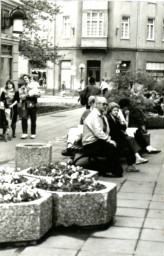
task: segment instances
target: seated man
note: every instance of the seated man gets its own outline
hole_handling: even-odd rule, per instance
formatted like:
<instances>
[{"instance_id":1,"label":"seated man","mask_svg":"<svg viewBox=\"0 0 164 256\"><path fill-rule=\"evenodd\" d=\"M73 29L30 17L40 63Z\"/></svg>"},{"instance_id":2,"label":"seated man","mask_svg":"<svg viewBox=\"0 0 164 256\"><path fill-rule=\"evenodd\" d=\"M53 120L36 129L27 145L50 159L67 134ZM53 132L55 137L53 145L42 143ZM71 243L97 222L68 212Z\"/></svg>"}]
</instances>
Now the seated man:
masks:
<instances>
[{"instance_id":1,"label":"seated man","mask_svg":"<svg viewBox=\"0 0 164 256\"><path fill-rule=\"evenodd\" d=\"M80 123L77 128L73 128L69 129L67 136L67 147L66 149L62 151L62 155L67 156L72 156L77 146L77 144L81 144L82 135L83 131L83 124L85 119L93 109L95 105L95 96L90 96L88 100L88 104L90 107L90 109L86 109L82 115L80 121Z\"/></svg>"},{"instance_id":2,"label":"seated man","mask_svg":"<svg viewBox=\"0 0 164 256\"><path fill-rule=\"evenodd\" d=\"M109 135L109 126L107 120L108 119L104 116L104 112L106 112L107 106L107 102L106 98L102 97L98 96L100 97L96 97L96 106L87 117L84 122L84 125L82 139L82 144L85 151L92 155L92 154L96 154L96 155L101 157L105 157L107 161L106 171L103 174L103 176L107 176L122 177L123 170L121 165L120 164L119 160L119 156L115 141L113 141Z\"/></svg>"}]
</instances>

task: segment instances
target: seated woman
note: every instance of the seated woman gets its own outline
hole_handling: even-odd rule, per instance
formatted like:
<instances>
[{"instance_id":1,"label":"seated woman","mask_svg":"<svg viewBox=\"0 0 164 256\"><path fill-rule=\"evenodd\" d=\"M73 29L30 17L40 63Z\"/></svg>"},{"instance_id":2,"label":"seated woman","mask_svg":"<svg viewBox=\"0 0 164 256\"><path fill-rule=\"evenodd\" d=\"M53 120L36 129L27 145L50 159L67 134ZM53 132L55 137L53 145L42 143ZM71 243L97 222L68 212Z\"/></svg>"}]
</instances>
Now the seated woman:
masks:
<instances>
[{"instance_id":1,"label":"seated woman","mask_svg":"<svg viewBox=\"0 0 164 256\"><path fill-rule=\"evenodd\" d=\"M138 144L141 148L142 151L145 151L150 154L153 154L161 152L162 151L158 150L150 145L148 143L143 135L143 134L147 133L146 126L145 128L144 120L142 112L138 109L134 108L129 111L130 105L130 100L126 98L122 98L119 102L120 107L119 116L122 122L124 122L126 126L126 130L127 134L131 134L131 132L133 133L132 135L135 139ZM136 121L135 123L133 112L136 111L139 113ZM131 127L135 127L135 129L133 128L129 128L129 126ZM136 123L137 125L134 124Z\"/></svg>"},{"instance_id":2,"label":"seated woman","mask_svg":"<svg viewBox=\"0 0 164 256\"><path fill-rule=\"evenodd\" d=\"M121 119L119 117L119 106L117 103L113 102L112 101L109 105L107 117L109 123L110 129L110 133L111 137L116 143L121 155L124 153L127 159L128 168L127 169L128 172L135 172L137 171L134 165L134 163L139 164L148 162L148 160L143 158L139 155L138 150L140 149L134 138L129 136L125 133L126 127L125 123L121 121Z\"/></svg>"},{"instance_id":3,"label":"seated woman","mask_svg":"<svg viewBox=\"0 0 164 256\"><path fill-rule=\"evenodd\" d=\"M88 104L90 107L90 109L86 109L82 115L80 120L80 124L77 128L73 128L69 129L67 136L67 147L66 149L62 151L62 155L66 156L70 156L73 155L74 149L75 149L74 145L79 143L80 144L82 138L83 128L83 124L85 119L93 109L95 105L95 96L90 96L88 100Z\"/></svg>"}]
</instances>

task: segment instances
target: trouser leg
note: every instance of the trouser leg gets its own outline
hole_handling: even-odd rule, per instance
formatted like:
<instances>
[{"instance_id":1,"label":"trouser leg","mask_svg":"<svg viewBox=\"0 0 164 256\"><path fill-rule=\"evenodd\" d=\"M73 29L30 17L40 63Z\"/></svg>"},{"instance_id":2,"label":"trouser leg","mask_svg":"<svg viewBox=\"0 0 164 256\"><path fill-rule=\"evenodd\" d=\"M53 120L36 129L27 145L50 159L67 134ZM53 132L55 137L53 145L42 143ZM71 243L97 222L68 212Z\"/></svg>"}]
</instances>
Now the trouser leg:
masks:
<instances>
[{"instance_id":1,"label":"trouser leg","mask_svg":"<svg viewBox=\"0 0 164 256\"><path fill-rule=\"evenodd\" d=\"M139 129L138 128L135 134L135 139L142 149L147 149L145 148L149 145L148 144L146 140L143 135Z\"/></svg>"},{"instance_id":2,"label":"trouser leg","mask_svg":"<svg viewBox=\"0 0 164 256\"><path fill-rule=\"evenodd\" d=\"M24 118L22 118L22 130L23 134L27 134L28 130L28 119Z\"/></svg>"},{"instance_id":3,"label":"trouser leg","mask_svg":"<svg viewBox=\"0 0 164 256\"><path fill-rule=\"evenodd\" d=\"M84 146L84 147L86 150L87 151L92 154L92 153L96 154L96 155L101 157L101 156L106 158L108 162L107 171L109 172L110 170L113 174L118 175L122 175L123 171L123 170L120 164L119 160L119 156L117 148L116 148L111 144L103 140L99 140L91 144Z\"/></svg>"},{"instance_id":4,"label":"trouser leg","mask_svg":"<svg viewBox=\"0 0 164 256\"><path fill-rule=\"evenodd\" d=\"M36 125L37 115L36 117L37 108L35 107L31 109L30 109L29 113L31 121L31 135L35 135L36 133Z\"/></svg>"}]
</instances>

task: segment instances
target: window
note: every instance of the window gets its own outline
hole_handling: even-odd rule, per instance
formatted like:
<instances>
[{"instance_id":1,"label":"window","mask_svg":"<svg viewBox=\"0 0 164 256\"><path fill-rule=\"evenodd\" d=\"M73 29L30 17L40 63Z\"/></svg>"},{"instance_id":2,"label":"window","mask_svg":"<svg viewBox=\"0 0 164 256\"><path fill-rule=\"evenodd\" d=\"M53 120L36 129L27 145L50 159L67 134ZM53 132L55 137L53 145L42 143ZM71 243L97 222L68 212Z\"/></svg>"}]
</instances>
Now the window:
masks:
<instances>
[{"instance_id":1,"label":"window","mask_svg":"<svg viewBox=\"0 0 164 256\"><path fill-rule=\"evenodd\" d=\"M154 19L150 19L149 17L147 24L147 40L154 40Z\"/></svg>"},{"instance_id":2,"label":"window","mask_svg":"<svg viewBox=\"0 0 164 256\"><path fill-rule=\"evenodd\" d=\"M129 28L130 18L128 17L122 17L121 30L121 38L124 39L129 39Z\"/></svg>"},{"instance_id":3,"label":"window","mask_svg":"<svg viewBox=\"0 0 164 256\"><path fill-rule=\"evenodd\" d=\"M87 36L99 37L103 36L103 13L101 12L87 12Z\"/></svg>"},{"instance_id":4,"label":"window","mask_svg":"<svg viewBox=\"0 0 164 256\"><path fill-rule=\"evenodd\" d=\"M68 16L64 16L63 19L63 38L70 38L70 17Z\"/></svg>"}]
</instances>

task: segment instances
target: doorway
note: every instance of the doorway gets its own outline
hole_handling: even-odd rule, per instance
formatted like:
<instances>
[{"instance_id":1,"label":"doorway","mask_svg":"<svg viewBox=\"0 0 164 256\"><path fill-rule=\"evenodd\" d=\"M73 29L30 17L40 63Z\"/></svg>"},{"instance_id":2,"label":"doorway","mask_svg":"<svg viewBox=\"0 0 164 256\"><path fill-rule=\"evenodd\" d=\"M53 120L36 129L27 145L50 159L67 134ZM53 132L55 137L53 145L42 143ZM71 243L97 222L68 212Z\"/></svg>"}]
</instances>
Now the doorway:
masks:
<instances>
[{"instance_id":1,"label":"doorway","mask_svg":"<svg viewBox=\"0 0 164 256\"><path fill-rule=\"evenodd\" d=\"M96 80L96 84L99 85L100 85L100 76L101 66L101 62L99 61L94 61L96 60L89 61L88 59L87 64L87 84L90 77L94 77Z\"/></svg>"}]
</instances>

